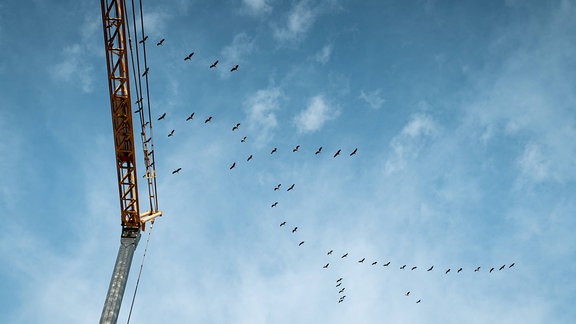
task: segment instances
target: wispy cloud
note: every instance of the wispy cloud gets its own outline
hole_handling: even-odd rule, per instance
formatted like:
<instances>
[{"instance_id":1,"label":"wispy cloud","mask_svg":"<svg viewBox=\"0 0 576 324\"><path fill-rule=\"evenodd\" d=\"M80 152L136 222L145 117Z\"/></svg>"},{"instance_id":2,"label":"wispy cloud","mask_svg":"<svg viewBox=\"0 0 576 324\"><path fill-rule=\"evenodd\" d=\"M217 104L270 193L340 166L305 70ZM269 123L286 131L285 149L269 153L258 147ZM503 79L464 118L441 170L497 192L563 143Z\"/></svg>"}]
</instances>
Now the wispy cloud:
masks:
<instances>
[{"instance_id":1,"label":"wispy cloud","mask_svg":"<svg viewBox=\"0 0 576 324\"><path fill-rule=\"evenodd\" d=\"M226 46L221 50L221 54L222 60L221 64L226 68L218 70L220 71L221 76L226 76L230 75L229 71L231 67L237 64L241 64L246 56L250 54L254 49L254 39L245 33L240 33L235 35L230 45Z\"/></svg>"},{"instance_id":2,"label":"wispy cloud","mask_svg":"<svg viewBox=\"0 0 576 324\"><path fill-rule=\"evenodd\" d=\"M331 57L333 47L330 43L329 45L325 45L321 50L316 53L315 57L314 57L316 61L322 64L324 64L328 63Z\"/></svg>"},{"instance_id":3,"label":"wispy cloud","mask_svg":"<svg viewBox=\"0 0 576 324\"><path fill-rule=\"evenodd\" d=\"M322 95L318 95L310 99L307 107L303 110L294 118L294 122L297 128L300 133L309 133L317 131L328 121L337 118L339 114L339 110L328 104Z\"/></svg>"},{"instance_id":4,"label":"wispy cloud","mask_svg":"<svg viewBox=\"0 0 576 324\"><path fill-rule=\"evenodd\" d=\"M278 124L275 112L280 109L279 101L281 97L281 92L279 88L275 87L259 90L245 101L244 105L250 130L255 133L257 145L263 145L271 140L271 131L276 128Z\"/></svg>"},{"instance_id":5,"label":"wispy cloud","mask_svg":"<svg viewBox=\"0 0 576 324\"><path fill-rule=\"evenodd\" d=\"M523 153L519 157L517 161L518 166L520 169L521 176L520 181L524 182L526 181L530 183L537 183L545 181L550 178L550 163L544 155L540 146L534 143L528 143L524 148Z\"/></svg>"},{"instance_id":6,"label":"wispy cloud","mask_svg":"<svg viewBox=\"0 0 576 324\"><path fill-rule=\"evenodd\" d=\"M80 44L73 44L75 45L68 46L63 49L62 54L63 58L61 62L55 64L48 68L50 75L57 81L63 81L79 85L83 92L91 92L93 88L94 78L92 77L94 68L84 57L85 51Z\"/></svg>"},{"instance_id":7,"label":"wispy cloud","mask_svg":"<svg viewBox=\"0 0 576 324\"><path fill-rule=\"evenodd\" d=\"M314 23L318 14L318 10L311 6L309 1L303 0L294 5L289 12L284 25L280 27L276 27L274 30L274 36L276 40L282 43L287 43L298 42L303 39L308 31Z\"/></svg>"},{"instance_id":8,"label":"wispy cloud","mask_svg":"<svg viewBox=\"0 0 576 324\"><path fill-rule=\"evenodd\" d=\"M379 109L383 106L387 99L383 98L383 97L381 93L381 89L377 89L372 91L366 92L362 89L359 96L360 99L364 101L373 109Z\"/></svg>"},{"instance_id":9,"label":"wispy cloud","mask_svg":"<svg viewBox=\"0 0 576 324\"><path fill-rule=\"evenodd\" d=\"M264 15L270 13L273 9L271 5L269 0L243 0L242 2L244 5L248 13L253 15L258 16Z\"/></svg>"}]
</instances>

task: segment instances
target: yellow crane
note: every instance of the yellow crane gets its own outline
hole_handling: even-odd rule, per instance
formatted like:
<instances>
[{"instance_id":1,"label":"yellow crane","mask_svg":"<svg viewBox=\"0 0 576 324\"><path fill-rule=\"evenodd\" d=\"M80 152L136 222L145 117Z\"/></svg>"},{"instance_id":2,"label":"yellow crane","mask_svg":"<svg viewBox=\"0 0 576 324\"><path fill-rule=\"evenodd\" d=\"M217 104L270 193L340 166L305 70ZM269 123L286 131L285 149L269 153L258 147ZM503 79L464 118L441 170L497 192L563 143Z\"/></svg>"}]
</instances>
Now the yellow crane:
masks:
<instances>
[{"instance_id":1,"label":"yellow crane","mask_svg":"<svg viewBox=\"0 0 576 324\"><path fill-rule=\"evenodd\" d=\"M152 128L149 104L147 115L144 111L139 59L135 69L133 54L131 59L133 70L137 71L138 80L136 84L137 103L140 120L143 155L146 170L144 176L147 181L149 198L149 209L141 213L139 207L135 146L134 139L132 101L130 89L128 50L132 51L132 46L130 30L134 30L134 38L138 40L134 16L132 16L133 28L129 24L125 0L101 0L101 4L109 90L119 192L122 230L120 246L101 317L100 323L116 323L133 257L138 242L147 222L153 223L156 217L162 216L162 212L158 210L153 144L151 140L152 134ZM145 54L145 41L141 42L144 52L144 65L146 65ZM144 40L143 22L140 31ZM136 43L136 51L138 59L138 43ZM132 6L132 13L136 12ZM147 86L147 73L144 73L146 78Z\"/></svg>"}]
</instances>

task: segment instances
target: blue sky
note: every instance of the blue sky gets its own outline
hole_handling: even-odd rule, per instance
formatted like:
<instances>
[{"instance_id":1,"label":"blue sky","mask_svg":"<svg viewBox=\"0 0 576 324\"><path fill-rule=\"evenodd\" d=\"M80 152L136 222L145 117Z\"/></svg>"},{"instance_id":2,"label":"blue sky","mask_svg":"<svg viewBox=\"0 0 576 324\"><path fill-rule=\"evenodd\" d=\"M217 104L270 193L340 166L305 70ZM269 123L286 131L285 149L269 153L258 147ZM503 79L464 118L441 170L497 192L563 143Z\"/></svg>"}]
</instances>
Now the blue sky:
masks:
<instances>
[{"instance_id":1,"label":"blue sky","mask_svg":"<svg viewBox=\"0 0 576 324\"><path fill-rule=\"evenodd\" d=\"M162 121L153 120L159 203L164 215L155 224L132 317L133 323L372 323L386 321L393 323L571 323L575 320L576 226L576 76L576 1L422 1L276 1L272 0L206 1L170 0L144 3L152 115L168 114ZM121 229L99 1L59 1L54 4L29 1L0 1L0 167L4 172L0 186L3 230L0 235L0 323L93 323L99 319L115 259ZM148 231L137 250L119 322L125 321ZM146 196L145 182L141 181L140 196ZM190 61L182 60L189 52L196 52ZM215 59L220 61L215 69L207 68ZM154 45L164 37L164 46ZM195 119L184 121L194 111Z\"/></svg>"}]
</instances>

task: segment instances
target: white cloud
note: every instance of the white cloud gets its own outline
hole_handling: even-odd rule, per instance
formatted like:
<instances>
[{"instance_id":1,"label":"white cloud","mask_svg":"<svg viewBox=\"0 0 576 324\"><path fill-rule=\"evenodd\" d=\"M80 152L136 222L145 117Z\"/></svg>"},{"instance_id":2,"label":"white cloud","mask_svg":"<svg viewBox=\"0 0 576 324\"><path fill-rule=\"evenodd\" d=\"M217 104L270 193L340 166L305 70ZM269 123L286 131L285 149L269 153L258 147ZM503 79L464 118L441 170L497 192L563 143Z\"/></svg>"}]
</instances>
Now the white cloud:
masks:
<instances>
[{"instance_id":1,"label":"white cloud","mask_svg":"<svg viewBox=\"0 0 576 324\"><path fill-rule=\"evenodd\" d=\"M274 33L274 37L279 41L283 43L288 42L296 42L300 41L311 27L315 21L318 13L315 9L310 7L309 2L304 0L297 3L293 6L289 13L284 26L275 28Z\"/></svg>"},{"instance_id":2,"label":"white cloud","mask_svg":"<svg viewBox=\"0 0 576 324\"><path fill-rule=\"evenodd\" d=\"M521 172L522 179L537 183L540 182L545 181L550 178L550 163L542 152L541 146L533 143L528 143L525 147L522 155L518 158L517 162Z\"/></svg>"},{"instance_id":3,"label":"white cloud","mask_svg":"<svg viewBox=\"0 0 576 324\"><path fill-rule=\"evenodd\" d=\"M263 15L268 13L272 11L272 6L268 3L271 1L265 0L244 0L242 1L249 13L253 15Z\"/></svg>"},{"instance_id":4,"label":"white cloud","mask_svg":"<svg viewBox=\"0 0 576 324\"><path fill-rule=\"evenodd\" d=\"M366 102L372 109L377 109L381 108L386 101L382 96L381 93L381 89L378 89L368 92L361 90L359 98Z\"/></svg>"},{"instance_id":5,"label":"white cloud","mask_svg":"<svg viewBox=\"0 0 576 324\"><path fill-rule=\"evenodd\" d=\"M326 121L334 119L339 115L339 111L328 104L322 95L318 95L310 99L309 103L306 109L302 110L294 119L297 128L300 133L309 133L317 131L324 125Z\"/></svg>"},{"instance_id":6,"label":"white cloud","mask_svg":"<svg viewBox=\"0 0 576 324\"><path fill-rule=\"evenodd\" d=\"M322 64L326 64L330 59L333 47L331 46L333 45L325 45L321 50L316 53L315 58L316 61Z\"/></svg>"},{"instance_id":7,"label":"white cloud","mask_svg":"<svg viewBox=\"0 0 576 324\"><path fill-rule=\"evenodd\" d=\"M80 44L73 44L75 45L68 46L63 49L63 60L48 68L49 73L55 80L68 82L80 85L81 89L85 92L91 92L93 87L94 80L93 75L94 67L88 63L84 56L85 51Z\"/></svg>"},{"instance_id":8,"label":"white cloud","mask_svg":"<svg viewBox=\"0 0 576 324\"><path fill-rule=\"evenodd\" d=\"M274 112L280 108L279 101L281 94L280 88L275 87L259 90L245 101L244 105L246 108L247 117L250 129L256 133L256 144L261 145L266 144L271 138L271 132L278 124L276 116Z\"/></svg>"}]
</instances>

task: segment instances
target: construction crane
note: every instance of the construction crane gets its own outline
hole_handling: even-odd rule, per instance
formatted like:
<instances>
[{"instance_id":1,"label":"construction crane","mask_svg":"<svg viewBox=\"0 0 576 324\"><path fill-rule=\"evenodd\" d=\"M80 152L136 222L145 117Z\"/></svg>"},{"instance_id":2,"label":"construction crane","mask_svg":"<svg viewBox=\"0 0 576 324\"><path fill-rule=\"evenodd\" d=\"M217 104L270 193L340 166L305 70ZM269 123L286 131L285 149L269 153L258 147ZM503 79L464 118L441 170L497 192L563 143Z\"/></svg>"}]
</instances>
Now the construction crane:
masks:
<instances>
[{"instance_id":1,"label":"construction crane","mask_svg":"<svg viewBox=\"0 0 576 324\"><path fill-rule=\"evenodd\" d=\"M147 139L152 137L152 127L149 101L146 115L143 104L144 100L140 75L140 64L138 46L136 41L136 60L132 52L131 30L134 30L134 39L138 40L136 24L134 2L132 2L132 20L134 26L130 26L130 16L124 0L101 0L101 4L110 101L121 214L121 222L122 228L120 246L106 298L101 317L100 323L116 323L123 297L134 253L140 238L141 233L144 229L147 222L153 223L156 218L162 215L158 208L153 142ZM149 200L149 210L140 214L138 191L132 111L131 107L132 103L129 78L129 67L128 54L129 50L131 55L132 71L135 75L135 84L140 122L144 165L146 170L144 176L147 180ZM144 66L146 66L145 51L145 42L140 42L144 50ZM143 21L140 31L144 40ZM140 21L142 21L142 7L140 3ZM148 83L146 74L146 90Z\"/></svg>"}]
</instances>

